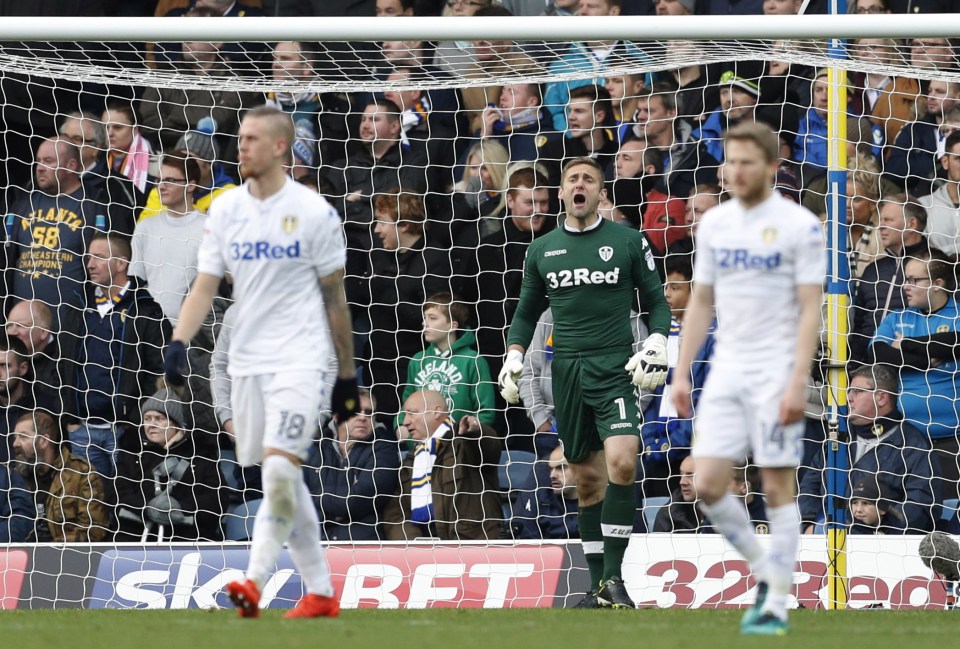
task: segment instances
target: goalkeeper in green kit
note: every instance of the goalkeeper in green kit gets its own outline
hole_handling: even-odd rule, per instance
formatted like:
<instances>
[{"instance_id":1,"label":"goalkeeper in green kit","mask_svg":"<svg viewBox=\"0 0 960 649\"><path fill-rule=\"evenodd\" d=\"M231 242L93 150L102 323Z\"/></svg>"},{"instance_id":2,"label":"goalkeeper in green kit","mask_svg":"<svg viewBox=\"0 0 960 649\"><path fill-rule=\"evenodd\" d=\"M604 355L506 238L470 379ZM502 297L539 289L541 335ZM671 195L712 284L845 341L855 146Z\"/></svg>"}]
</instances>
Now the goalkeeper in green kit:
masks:
<instances>
[{"instance_id":1,"label":"goalkeeper in green kit","mask_svg":"<svg viewBox=\"0 0 960 649\"><path fill-rule=\"evenodd\" d=\"M636 505L635 478L639 452L640 422L637 387L650 391L665 383L668 368L667 339L671 317L650 246L641 232L601 218L596 211L604 190L603 171L592 158L572 158L563 168L559 196L565 203L566 219L562 226L531 243L527 251L520 299L509 331L506 358L497 381L507 403L519 402L518 380L525 351L541 313L551 306L554 318L553 393L557 426L566 458L574 474L579 498L579 528L592 586L577 608L636 608L623 583L620 566L632 532ZM635 298L639 290L640 311L648 314L649 335L638 353L631 356L633 340L630 317Z\"/></svg>"}]
</instances>

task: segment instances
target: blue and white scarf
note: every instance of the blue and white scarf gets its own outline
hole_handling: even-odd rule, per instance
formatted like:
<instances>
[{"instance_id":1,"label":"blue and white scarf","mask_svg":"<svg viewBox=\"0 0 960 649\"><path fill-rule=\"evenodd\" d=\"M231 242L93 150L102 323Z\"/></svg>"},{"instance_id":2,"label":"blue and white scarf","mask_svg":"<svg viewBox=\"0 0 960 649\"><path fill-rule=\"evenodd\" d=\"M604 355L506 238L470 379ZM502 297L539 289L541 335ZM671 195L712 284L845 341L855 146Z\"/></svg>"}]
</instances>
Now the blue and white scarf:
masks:
<instances>
[{"instance_id":1,"label":"blue and white scarf","mask_svg":"<svg viewBox=\"0 0 960 649\"><path fill-rule=\"evenodd\" d=\"M411 510L413 522L423 525L429 525L433 520L434 515L431 482L431 476L436 456L446 435L454 430L454 422L448 418L436 430L429 438L418 443L415 449L412 471L411 488Z\"/></svg>"}]
</instances>

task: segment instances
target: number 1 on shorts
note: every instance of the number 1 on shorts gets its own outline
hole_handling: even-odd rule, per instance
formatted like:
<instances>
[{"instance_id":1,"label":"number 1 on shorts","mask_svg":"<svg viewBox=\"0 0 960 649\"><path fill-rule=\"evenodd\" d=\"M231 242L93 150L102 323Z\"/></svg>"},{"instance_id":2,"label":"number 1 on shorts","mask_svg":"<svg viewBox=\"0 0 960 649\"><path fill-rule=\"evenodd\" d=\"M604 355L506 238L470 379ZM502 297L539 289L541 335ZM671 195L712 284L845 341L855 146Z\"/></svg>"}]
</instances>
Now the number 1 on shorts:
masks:
<instances>
[{"instance_id":1,"label":"number 1 on shorts","mask_svg":"<svg viewBox=\"0 0 960 649\"><path fill-rule=\"evenodd\" d=\"M613 401L617 404L619 412L619 418L622 420L626 420L626 415L625 402L623 397L619 397Z\"/></svg>"}]
</instances>

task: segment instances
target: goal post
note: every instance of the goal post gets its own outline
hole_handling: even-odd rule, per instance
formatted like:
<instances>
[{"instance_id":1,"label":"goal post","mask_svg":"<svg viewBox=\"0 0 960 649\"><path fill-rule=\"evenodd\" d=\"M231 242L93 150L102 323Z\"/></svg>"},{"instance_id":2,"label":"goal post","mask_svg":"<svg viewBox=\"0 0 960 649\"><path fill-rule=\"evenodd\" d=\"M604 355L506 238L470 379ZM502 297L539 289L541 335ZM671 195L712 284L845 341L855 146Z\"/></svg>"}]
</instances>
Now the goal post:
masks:
<instances>
[{"instance_id":1,"label":"goal post","mask_svg":"<svg viewBox=\"0 0 960 649\"><path fill-rule=\"evenodd\" d=\"M559 184L554 172L562 162L543 153L554 142L575 139L561 129L532 130L525 144L532 153L521 157L513 132L549 115L566 118L566 103L578 86L604 85L608 79L624 77L623 84L636 83L608 105L618 118L589 128L610 133L613 148L601 151L610 176L611 202L605 213L645 230L665 258L675 242L688 239L697 218L684 216L701 187L724 187L720 162L694 163L681 183L666 179L655 187L640 183L649 165L644 157L636 177L623 175L616 154L627 140L643 141L645 148L654 136L640 121L638 101L650 101L649 80L664 72L700 64L711 71L727 64L734 76L710 78L701 91L685 95L701 102L697 109L674 108L677 117L685 122L697 147L721 147L719 133L708 133L708 119L712 114L725 124L727 108L717 106L722 88L730 92L737 82L754 94L754 110L765 109L780 122L785 147L799 147L796 132L786 125L788 113L802 116L811 106L812 71L785 76L783 100L766 105L762 87L772 75L766 71L776 63L827 71L828 104L825 108L825 158L815 164L817 176L822 172L822 189L817 189L827 239L828 277L824 326L825 356L824 405L822 419L825 436L823 537L804 540L803 583L798 583L797 600L805 606L839 609L874 603L897 607L932 606L940 602L939 582L916 577L914 564L907 559L888 575L882 561L909 555L915 543L911 535L895 541L854 540L846 534L851 517L840 501L847 495L849 434L846 428L848 339L851 335L851 269L848 239L853 216L847 212L848 169L868 174L880 185L881 167L857 170L847 155L848 143L874 149L879 160L896 148L895 142L864 141L862 133L848 133L850 76L865 72L918 80L914 102L925 102L925 86L932 81L946 81L960 86L960 56L954 55L952 66L937 68L919 67L910 61L915 45L900 40L926 38L960 38L960 15L866 15L728 16L577 18L476 18L470 21L441 18L368 19L348 18L167 18L163 19L7 18L0 22L0 80L15 79L26 88L25 98L48 93L54 98L41 106L15 106L32 115L25 123L8 122L6 128L22 149L4 152L11 168L16 157L32 160L38 144L61 129L66 119L75 119L78 109L89 113L79 118L99 122L91 135L80 133L80 154L87 147L99 148L107 159L116 154L102 122L108 121L104 111L114 98L134 108L133 123L119 125L141 129L143 164L135 169L144 185L146 205L135 206L152 215L164 211L158 181L160 155L185 147L190 155L209 164L207 185L196 192L196 209L204 212L218 192L239 180L235 166L236 127L245 110L265 100L288 106L297 126L293 174L328 197L344 218L348 244L364 265L348 270L349 280L357 282L356 292L348 294L358 319L356 341L368 347L363 367L378 399L393 388L393 399L401 400L396 385L408 385L408 367L425 346L420 336L423 303L433 293L462 290L477 322L478 355L492 366L502 354L489 340L509 322L509 309L519 270L514 242L504 232L513 211L510 178L526 166L536 184L528 189L542 189L540 172L550 176L547 186L551 191ZM560 579L555 596L569 598L585 583L582 554L575 543L497 545L501 539L491 536L484 543L435 544L433 538L415 543L416 569L402 566L401 545L352 543L334 551L337 584L346 584L355 605L427 605L424 598L441 591L431 579L461 580L461 601L468 601L466 584L472 578L485 579L482 601L485 606L522 605L549 605L550 597L512 585L512 580ZM157 559L148 546L113 557L110 550L96 556L106 574L132 570L123 595L99 584L92 597L98 604L159 606L163 597L152 592L148 579L156 578L163 588L194 588L196 602L217 603L215 587L223 575L240 570L242 548L228 541L242 542L251 527L256 498L248 498L245 485L250 476L224 473L231 461L229 450L222 449L212 458L221 470L221 521L226 544L200 542L200 548L171 546L169 555L190 569L170 567L165 576L130 569L139 562L146 565ZM627 557L645 604L661 606L744 606L751 584L749 576L730 567L735 557L717 538L654 535L634 537ZM462 412L497 410L495 422L502 431L522 430L527 439L507 438L502 456L484 456L480 464L498 476L496 507L506 536L519 536L510 517L523 521L521 506L536 506L536 498L521 499L525 492L552 490L549 481L543 482L547 461L538 445L541 423L533 413L548 406L535 400L524 409L507 409L500 403L491 408L487 402L460 407L451 396L448 402ZM415 205L410 208L422 248L441 257L445 275L438 279L425 270L418 277L417 290L404 293L396 284L382 281L392 273L403 279L399 262L375 266L367 261L390 245L384 231L384 205L391 204L397 213L394 221L401 230L399 209L407 209L404 194L413 195ZM391 167L389 183L359 180L369 163L350 156L349 150L383 139L378 131L368 137L361 131L366 101L385 93L395 98L402 112L400 148L409 146L419 157L403 153ZM636 529L651 532L660 513L670 508L670 488L677 486L679 459L664 449L655 462L656 447L644 449L645 477L654 487L644 492ZM223 68L221 75L196 74L178 64L161 65L147 44L187 42L208 45ZM496 103L501 87L523 82L540 87L565 86L564 104L544 105L543 111L510 113ZM363 521L337 520L345 491L325 500L321 492L314 492L322 520L336 523L324 532L333 540L357 541L350 536L365 526L377 528L383 541L384 507ZM631 46L598 67L563 65L562 49L572 43L624 40ZM270 74L267 54L275 43L296 41L305 61L322 61L326 74ZM402 65L391 64L382 42L418 43L426 41L452 43L446 58L424 65L411 44ZM11 235L18 228L29 228L29 219L10 201L6 218L8 250L16 245L46 250L53 239L27 234L18 244ZM215 385L190 393L203 421L213 421L210 437L220 434L217 419L222 412ZM95 229L110 229L112 202L125 200L114 192L89 224ZM526 530L563 530L564 521L554 513L522 527ZM19 186L1 188L28 201L36 179L22 173L16 178ZM782 191L806 197L814 192L801 177L777 183ZM855 39L899 39L893 50L879 51ZM469 44L483 41L489 45L493 56L478 63ZM433 376L417 387L439 386L464 367L447 367L445 377ZM395 493L396 482L386 481L392 493L366 493L355 497L378 502ZM391 430L403 420L396 403L382 423ZM288 595L290 573L281 573L271 588ZM787 161L797 173L809 171L808 159L795 156ZM215 351L212 333L201 350L204 364ZM140 268L163 267L167 258L155 257L152 262L139 258ZM543 358L552 356L549 329L545 329ZM670 547L677 555L662 559L645 552L662 552ZM495 121L482 117L489 106L499 112ZM411 584L409 601L393 596ZM862 587L869 581L875 601L864 597ZM226 56L223 44L233 45L234 59ZM497 564L510 572L508 577L497 577ZM348 212L358 213L360 203L365 211L352 222ZM754 63L760 63L759 72L742 73ZM560 206L551 193L549 206L556 212ZM679 162L665 160L652 157L662 167ZM69 51L58 51L56 43L70 43ZM43 547L36 556L49 557L51 548ZM758 485L744 498L760 497ZM209 105L200 103L201 97L217 97ZM224 321L219 313L212 329L218 329ZM64 296L62 303L48 305L55 311L69 300ZM318 465L316 473L320 491L324 489ZM404 75L390 74L396 66L405 69ZM133 229L147 222L142 212ZM861 550L855 561L850 553L853 546ZM192 607L190 597L175 600ZM125 174L125 163L111 172ZM176 251L165 247L161 255L173 255ZM485 127L499 138L483 136ZM928 590L927 600L913 593ZM372 585L377 579L390 588ZM663 169L651 176L670 175ZM32 48L30 43L44 43L44 47ZM674 104L681 92L672 91ZM638 180L635 186L619 180ZM862 589L853 597L854 584ZM429 374L425 362L420 373ZM91 89L108 94L95 96ZM880 237L874 223L873 237ZM600 99L591 104L596 112ZM84 282L81 275L71 281ZM663 212L654 214L651 205Z\"/></svg>"}]
</instances>

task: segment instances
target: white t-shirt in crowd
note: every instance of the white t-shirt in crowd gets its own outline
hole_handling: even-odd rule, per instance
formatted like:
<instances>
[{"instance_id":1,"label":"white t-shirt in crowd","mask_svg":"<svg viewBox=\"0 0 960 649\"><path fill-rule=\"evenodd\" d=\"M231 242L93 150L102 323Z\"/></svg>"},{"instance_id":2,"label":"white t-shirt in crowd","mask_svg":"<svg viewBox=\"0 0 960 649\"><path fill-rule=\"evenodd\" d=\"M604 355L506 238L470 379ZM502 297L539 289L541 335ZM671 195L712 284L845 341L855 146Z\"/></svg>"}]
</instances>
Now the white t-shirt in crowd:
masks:
<instances>
[{"instance_id":1,"label":"white t-shirt in crowd","mask_svg":"<svg viewBox=\"0 0 960 649\"><path fill-rule=\"evenodd\" d=\"M132 254L130 273L145 280L150 293L160 306L165 316L175 325L178 319L181 305L197 273L197 259L206 219L206 215L198 211L193 211L178 217L164 212L138 223L131 242Z\"/></svg>"}]
</instances>

